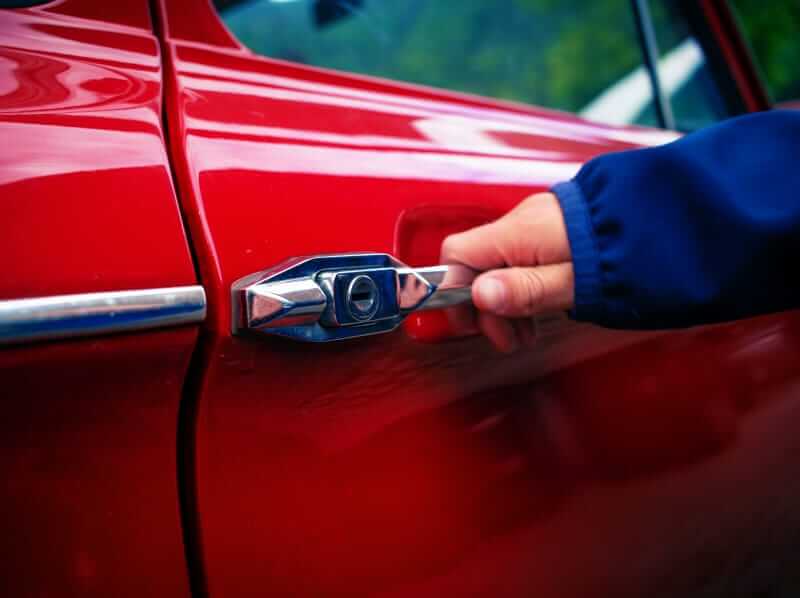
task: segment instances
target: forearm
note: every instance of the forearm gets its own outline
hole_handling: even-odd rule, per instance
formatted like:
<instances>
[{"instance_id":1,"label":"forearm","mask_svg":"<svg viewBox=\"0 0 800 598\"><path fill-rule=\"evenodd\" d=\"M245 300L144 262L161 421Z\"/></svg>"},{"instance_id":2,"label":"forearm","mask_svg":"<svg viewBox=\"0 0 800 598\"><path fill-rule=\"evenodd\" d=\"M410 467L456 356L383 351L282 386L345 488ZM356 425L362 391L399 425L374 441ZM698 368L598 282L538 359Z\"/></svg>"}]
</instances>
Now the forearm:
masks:
<instances>
[{"instance_id":1,"label":"forearm","mask_svg":"<svg viewBox=\"0 0 800 598\"><path fill-rule=\"evenodd\" d=\"M573 181L553 187L564 213L575 272L575 318L618 328L668 328L729 320L800 306L800 113L776 112L754 115L712 127L662 147L605 155L588 163Z\"/></svg>"}]
</instances>

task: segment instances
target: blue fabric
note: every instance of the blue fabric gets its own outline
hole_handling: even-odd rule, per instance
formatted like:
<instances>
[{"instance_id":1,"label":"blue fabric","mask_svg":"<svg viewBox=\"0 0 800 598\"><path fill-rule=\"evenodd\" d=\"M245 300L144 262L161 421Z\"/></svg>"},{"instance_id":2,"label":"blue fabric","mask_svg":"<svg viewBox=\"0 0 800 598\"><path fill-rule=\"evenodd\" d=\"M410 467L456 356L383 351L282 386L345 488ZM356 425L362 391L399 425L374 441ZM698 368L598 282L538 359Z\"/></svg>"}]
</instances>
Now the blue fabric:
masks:
<instances>
[{"instance_id":1,"label":"blue fabric","mask_svg":"<svg viewBox=\"0 0 800 598\"><path fill-rule=\"evenodd\" d=\"M728 120L663 146L604 155L587 163L572 181L553 187L563 209L574 264L576 289L573 318L615 328L648 329L680 327L724 321L800 307L800 111L771 111Z\"/></svg>"}]
</instances>

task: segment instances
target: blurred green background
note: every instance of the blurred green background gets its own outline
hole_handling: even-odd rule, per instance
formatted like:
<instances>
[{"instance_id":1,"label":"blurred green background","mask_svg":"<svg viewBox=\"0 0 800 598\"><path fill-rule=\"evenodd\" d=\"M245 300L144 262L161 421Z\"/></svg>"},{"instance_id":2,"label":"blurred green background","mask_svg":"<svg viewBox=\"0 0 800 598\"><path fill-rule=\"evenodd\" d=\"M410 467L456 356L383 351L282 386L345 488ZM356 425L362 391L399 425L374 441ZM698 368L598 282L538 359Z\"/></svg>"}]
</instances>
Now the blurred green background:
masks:
<instances>
[{"instance_id":1,"label":"blurred green background","mask_svg":"<svg viewBox=\"0 0 800 598\"><path fill-rule=\"evenodd\" d=\"M352 0L342 3L347 14L320 27L313 20L313 0L252 0L220 10L227 25L242 43L261 54L291 61L417 83L577 112L640 66L642 59L630 1L622 0ZM775 101L800 98L800 4L799 0L736 0L732 3L759 61ZM703 65L675 92L674 111L692 128L726 116L726 110L715 97ZM653 0L650 4L662 57L667 56L691 35L682 13L668 0ZM655 125L652 106L647 105L629 121Z\"/></svg>"},{"instance_id":2,"label":"blurred green background","mask_svg":"<svg viewBox=\"0 0 800 598\"><path fill-rule=\"evenodd\" d=\"M732 0L731 4L738 16L742 30L749 43L762 72L763 77L775 102L781 102L800 99L800 0Z\"/></svg>"}]
</instances>

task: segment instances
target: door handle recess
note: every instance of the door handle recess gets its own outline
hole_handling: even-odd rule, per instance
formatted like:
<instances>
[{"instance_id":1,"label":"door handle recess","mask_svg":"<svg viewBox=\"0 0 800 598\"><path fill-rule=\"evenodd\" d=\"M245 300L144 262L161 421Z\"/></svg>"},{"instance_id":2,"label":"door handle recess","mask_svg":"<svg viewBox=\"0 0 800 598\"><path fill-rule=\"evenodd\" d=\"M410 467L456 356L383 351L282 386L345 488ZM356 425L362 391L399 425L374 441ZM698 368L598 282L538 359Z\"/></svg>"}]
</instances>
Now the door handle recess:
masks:
<instances>
[{"instance_id":1,"label":"door handle recess","mask_svg":"<svg viewBox=\"0 0 800 598\"><path fill-rule=\"evenodd\" d=\"M447 307L471 301L471 284L477 273L464 266L446 265L418 268L410 268L388 254L372 253L322 255L290 259L275 267L240 279L232 285L233 334L252 332L277 335L308 342L325 342L371 335L392 331L412 312Z\"/></svg>"}]
</instances>

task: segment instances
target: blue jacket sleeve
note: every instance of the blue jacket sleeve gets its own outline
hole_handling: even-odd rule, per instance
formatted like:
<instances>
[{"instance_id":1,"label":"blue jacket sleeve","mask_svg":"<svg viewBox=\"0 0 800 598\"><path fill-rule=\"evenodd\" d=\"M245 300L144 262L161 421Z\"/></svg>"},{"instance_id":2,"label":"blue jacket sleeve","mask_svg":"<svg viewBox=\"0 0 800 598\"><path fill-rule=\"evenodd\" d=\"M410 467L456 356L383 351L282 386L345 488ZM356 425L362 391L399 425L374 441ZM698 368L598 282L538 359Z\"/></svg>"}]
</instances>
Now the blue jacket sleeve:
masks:
<instances>
[{"instance_id":1,"label":"blue jacket sleeve","mask_svg":"<svg viewBox=\"0 0 800 598\"><path fill-rule=\"evenodd\" d=\"M573 180L552 188L562 205L575 269L575 299L574 318L616 328L644 329L681 327L724 321L800 307L800 112L774 111L735 118L663 146L604 155L587 163Z\"/></svg>"}]
</instances>

